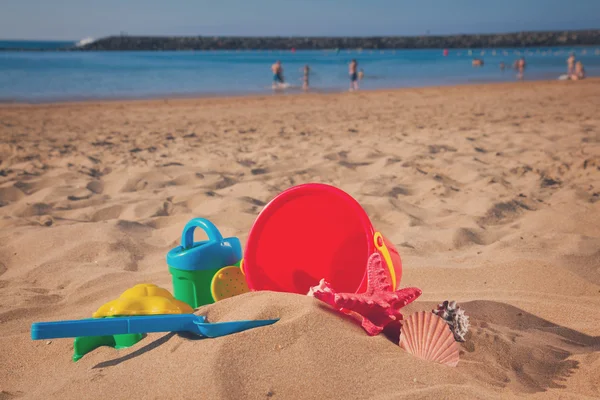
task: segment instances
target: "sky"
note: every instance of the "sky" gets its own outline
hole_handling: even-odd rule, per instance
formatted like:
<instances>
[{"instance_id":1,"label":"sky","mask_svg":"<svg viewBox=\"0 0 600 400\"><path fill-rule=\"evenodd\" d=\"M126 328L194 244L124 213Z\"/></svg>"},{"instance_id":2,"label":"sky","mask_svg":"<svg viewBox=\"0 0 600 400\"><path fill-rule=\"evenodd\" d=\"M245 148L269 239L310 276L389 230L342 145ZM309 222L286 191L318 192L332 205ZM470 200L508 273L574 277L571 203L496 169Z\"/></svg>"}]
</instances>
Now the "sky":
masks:
<instances>
[{"instance_id":1,"label":"sky","mask_svg":"<svg viewBox=\"0 0 600 400\"><path fill-rule=\"evenodd\" d=\"M541 30L593 29L600 28L600 0L358 0L94 0L0 0L0 39L16 39L77 40L87 37L97 38L124 33L131 35L179 35L294 36L349 36L408 35L474 33L490 33Z\"/></svg>"}]
</instances>

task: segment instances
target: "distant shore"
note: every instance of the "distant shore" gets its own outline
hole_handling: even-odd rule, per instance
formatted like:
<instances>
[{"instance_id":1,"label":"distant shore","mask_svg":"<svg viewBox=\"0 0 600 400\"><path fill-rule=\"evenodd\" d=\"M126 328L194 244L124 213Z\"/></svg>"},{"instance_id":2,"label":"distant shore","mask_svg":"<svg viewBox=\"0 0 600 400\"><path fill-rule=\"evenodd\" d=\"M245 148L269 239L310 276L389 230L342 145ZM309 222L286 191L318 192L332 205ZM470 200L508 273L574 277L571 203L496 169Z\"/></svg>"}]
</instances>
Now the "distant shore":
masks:
<instances>
[{"instance_id":1,"label":"distant shore","mask_svg":"<svg viewBox=\"0 0 600 400\"><path fill-rule=\"evenodd\" d=\"M476 34L408 36L356 37L221 37L215 36L171 37L131 36L124 35L102 38L83 45L56 49L38 48L0 48L0 51L174 51L197 50L294 50L359 49L392 49L477 48L530 47L543 47L600 45L600 29L587 30L503 33L499 34Z\"/></svg>"}]
</instances>

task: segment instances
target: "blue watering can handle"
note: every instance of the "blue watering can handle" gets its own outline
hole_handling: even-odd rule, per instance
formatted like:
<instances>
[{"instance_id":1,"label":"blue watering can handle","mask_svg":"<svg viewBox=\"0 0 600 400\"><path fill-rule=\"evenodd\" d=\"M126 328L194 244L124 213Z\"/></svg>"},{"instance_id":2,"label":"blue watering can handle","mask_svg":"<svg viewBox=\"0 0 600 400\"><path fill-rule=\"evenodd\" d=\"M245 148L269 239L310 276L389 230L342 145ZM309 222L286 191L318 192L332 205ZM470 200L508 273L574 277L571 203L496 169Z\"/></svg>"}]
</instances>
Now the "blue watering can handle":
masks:
<instances>
[{"instance_id":1,"label":"blue watering can handle","mask_svg":"<svg viewBox=\"0 0 600 400\"><path fill-rule=\"evenodd\" d=\"M222 242L223 238L221 234L214 224L208 220L203 218L196 218L189 221L184 228L182 235L181 245L184 249L188 249L193 246L194 230L198 227L205 231L208 236L209 241L214 242Z\"/></svg>"}]
</instances>

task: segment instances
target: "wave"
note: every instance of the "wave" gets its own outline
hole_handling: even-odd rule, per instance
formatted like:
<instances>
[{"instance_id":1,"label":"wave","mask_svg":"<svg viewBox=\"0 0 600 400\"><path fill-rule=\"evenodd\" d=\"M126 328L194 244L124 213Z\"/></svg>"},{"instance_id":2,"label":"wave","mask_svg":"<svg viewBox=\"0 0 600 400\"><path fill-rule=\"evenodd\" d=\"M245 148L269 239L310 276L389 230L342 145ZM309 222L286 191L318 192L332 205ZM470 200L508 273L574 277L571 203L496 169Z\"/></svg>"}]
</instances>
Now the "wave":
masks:
<instances>
[{"instance_id":1,"label":"wave","mask_svg":"<svg viewBox=\"0 0 600 400\"><path fill-rule=\"evenodd\" d=\"M96 39L89 37L87 37L82 39L76 43L76 47L82 47L89 44L93 43L95 40Z\"/></svg>"}]
</instances>

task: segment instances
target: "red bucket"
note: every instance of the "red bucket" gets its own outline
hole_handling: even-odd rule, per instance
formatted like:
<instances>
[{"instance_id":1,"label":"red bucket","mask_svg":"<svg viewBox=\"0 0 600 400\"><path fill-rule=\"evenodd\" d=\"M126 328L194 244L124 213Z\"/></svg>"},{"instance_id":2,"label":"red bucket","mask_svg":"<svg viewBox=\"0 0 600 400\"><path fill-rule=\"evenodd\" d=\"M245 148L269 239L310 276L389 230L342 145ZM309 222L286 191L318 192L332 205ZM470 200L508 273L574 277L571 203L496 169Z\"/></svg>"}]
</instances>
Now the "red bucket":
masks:
<instances>
[{"instance_id":1,"label":"red bucket","mask_svg":"<svg viewBox=\"0 0 600 400\"><path fill-rule=\"evenodd\" d=\"M389 275L395 289L399 285L402 273L402 266L399 253L389 241L374 229L366 213L357 201L340 189L329 185L312 183L297 186L284 191L267 204L257 218L250 231L243 260L243 268L249 288L254 291L261 290L307 294L311 286L316 286L323 277L337 292L356 293L365 292L367 283L366 267L369 256L378 251L387 265Z\"/></svg>"}]
</instances>

